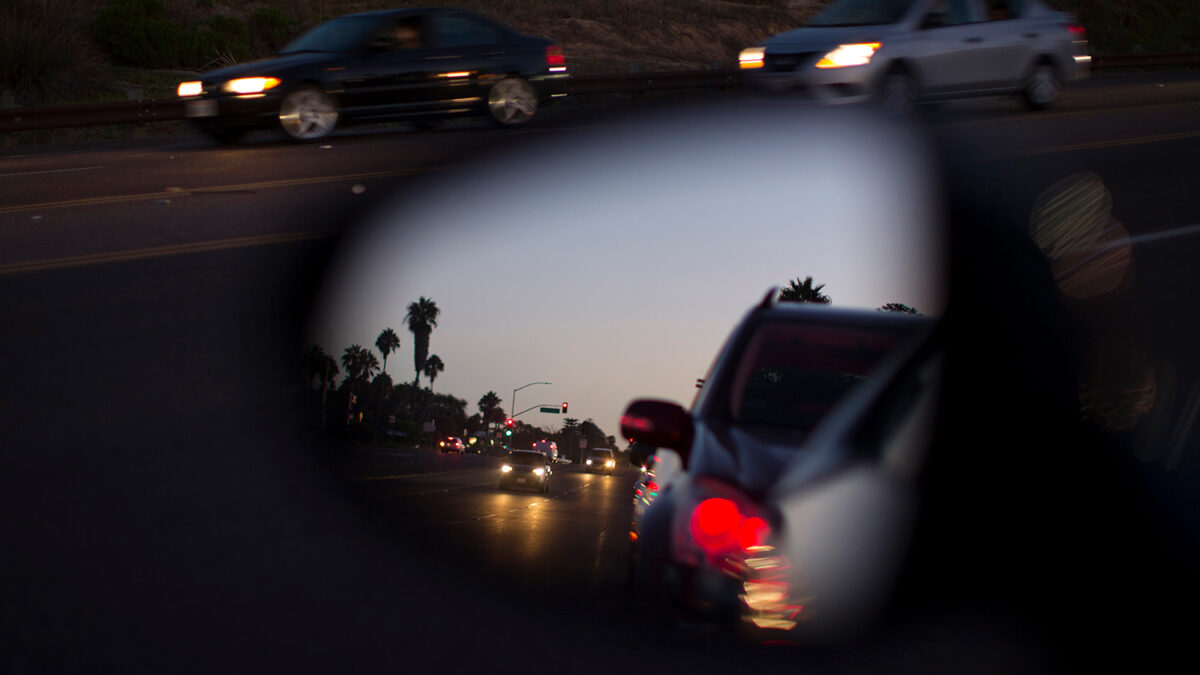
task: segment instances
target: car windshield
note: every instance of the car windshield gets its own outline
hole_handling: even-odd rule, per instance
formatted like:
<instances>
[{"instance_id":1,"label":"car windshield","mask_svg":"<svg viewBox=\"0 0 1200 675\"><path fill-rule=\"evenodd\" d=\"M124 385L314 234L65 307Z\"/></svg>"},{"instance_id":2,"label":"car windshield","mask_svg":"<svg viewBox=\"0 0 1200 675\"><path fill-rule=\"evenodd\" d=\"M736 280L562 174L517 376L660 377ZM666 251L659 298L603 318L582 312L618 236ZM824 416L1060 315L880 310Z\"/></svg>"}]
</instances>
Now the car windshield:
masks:
<instances>
[{"instance_id":1,"label":"car windshield","mask_svg":"<svg viewBox=\"0 0 1200 675\"><path fill-rule=\"evenodd\" d=\"M611 453L603 452L594 452L590 455L592 459L597 459L604 460L611 459Z\"/></svg>"},{"instance_id":2,"label":"car windshield","mask_svg":"<svg viewBox=\"0 0 1200 675\"><path fill-rule=\"evenodd\" d=\"M854 26L891 24L900 20L916 0L840 0L831 4L811 19L807 25L824 27L837 26Z\"/></svg>"},{"instance_id":3,"label":"car windshield","mask_svg":"<svg viewBox=\"0 0 1200 675\"><path fill-rule=\"evenodd\" d=\"M884 355L894 348L907 332L902 328L870 329L788 323L773 323L761 326L749 342L736 369L730 392L728 411L733 423L811 430L847 391L866 377Z\"/></svg>"},{"instance_id":4,"label":"car windshield","mask_svg":"<svg viewBox=\"0 0 1200 675\"><path fill-rule=\"evenodd\" d=\"M352 17L336 19L317 26L301 35L283 48L279 53L284 54L302 52L344 52L351 51L365 43L378 24L378 19L371 17Z\"/></svg>"},{"instance_id":5,"label":"car windshield","mask_svg":"<svg viewBox=\"0 0 1200 675\"><path fill-rule=\"evenodd\" d=\"M544 458L540 453L526 452L517 453L515 452L510 455L510 463L514 465L531 466L539 466L545 463Z\"/></svg>"}]
</instances>

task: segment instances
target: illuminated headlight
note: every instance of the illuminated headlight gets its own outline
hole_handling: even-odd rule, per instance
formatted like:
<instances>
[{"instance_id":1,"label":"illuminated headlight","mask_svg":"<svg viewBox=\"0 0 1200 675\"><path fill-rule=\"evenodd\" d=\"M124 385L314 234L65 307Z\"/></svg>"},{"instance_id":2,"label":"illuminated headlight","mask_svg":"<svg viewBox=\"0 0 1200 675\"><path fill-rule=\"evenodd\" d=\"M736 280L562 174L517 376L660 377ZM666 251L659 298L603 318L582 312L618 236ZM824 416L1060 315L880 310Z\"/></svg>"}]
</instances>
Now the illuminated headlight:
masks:
<instances>
[{"instance_id":1,"label":"illuminated headlight","mask_svg":"<svg viewBox=\"0 0 1200 675\"><path fill-rule=\"evenodd\" d=\"M444 442L440 442L439 445L443 447L447 444Z\"/></svg>"},{"instance_id":2,"label":"illuminated headlight","mask_svg":"<svg viewBox=\"0 0 1200 675\"><path fill-rule=\"evenodd\" d=\"M190 81L188 82L182 82L178 85L177 92L178 96L183 97L196 96L201 94L203 90L202 82L198 81Z\"/></svg>"},{"instance_id":3,"label":"illuminated headlight","mask_svg":"<svg viewBox=\"0 0 1200 675\"><path fill-rule=\"evenodd\" d=\"M739 69L756 69L764 67L765 47L750 47L742 50L739 54Z\"/></svg>"},{"instance_id":4,"label":"illuminated headlight","mask_svg":"<svg viewBox=\"0 0 1200 675\"><path fill-rule=\"evenodd\" d=\"M860 43L841 45L827 54L816 64L816 68L836 68L865 65L869 63L875 52L881 47L881 43Z\"/></svg>"},{"instance_id":5,"label":"illuminated headlight","mask_svg":"<svg viewBox=\"0 0 1200 675\"><path fill-rule=\"evenodd\" d=\"M512 471L512 467L506 464L501 467L501 472L503 473L507 473Z\"/></svg>"},{"instance_id":6,"label":"illuminated headlight","mask_svg":"<svg viewBox=\"0 0 1200 675\"><path fill-rule=\"evenodd\" d=\"M587 465L591 465L593 464L593 460L589 459L586 460Z\"/></svg>"},{"instance_id":7,"label":"illuminated headlight","mask_svg":"<svg viewBox=\"0 0 1200 675\"><path fill-rule=\"evenodd\" d=\"M546 473L544 468L535 468L533 471L534 474L538 476L542 476Z\"/></svg>"},{"instance_id":8,"label":"illuminated headlight","mask_svg":"<svg viewBox=\"0 0 1200 675\"><path fill-rule=\"evenodd\" d=\"M612 460L608 460L605 464L606 468L612 468L615 466L615 462Z\"/></svg>"},{"instance_id":9,"label":"illuminated headlight","mask_svg":"<svg viewBox=\"0 0 1200 675\"><path fill-rule=\"evenodd\" d=\"M270 77L250 77L231 80L225 84L225 89L231 92L239 94L250 94L259 93L277 86L282 82L279 79Z\"/></svg>"}]
</instances>

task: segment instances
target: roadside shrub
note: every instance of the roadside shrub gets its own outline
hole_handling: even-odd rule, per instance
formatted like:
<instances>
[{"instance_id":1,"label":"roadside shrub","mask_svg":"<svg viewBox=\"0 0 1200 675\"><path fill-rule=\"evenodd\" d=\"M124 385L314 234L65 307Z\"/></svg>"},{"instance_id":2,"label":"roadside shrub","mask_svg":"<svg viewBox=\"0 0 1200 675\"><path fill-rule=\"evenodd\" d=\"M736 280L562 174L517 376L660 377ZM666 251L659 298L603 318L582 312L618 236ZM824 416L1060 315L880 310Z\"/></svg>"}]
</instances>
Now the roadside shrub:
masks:
<instances>
[{"instance_id":1,"label":"roadside shrub","mask_svg":"<svg viewBox=\"0 0 1200 675\"><path fill-rule=\"evenodd\" d=\"M243 60L251 56L249 28L241 18L225 15L217 15L194 27L184 26L166 14L164 0L111 0L100 11L92 28L96 40L116 64L136 67L196 69L204 67L219 59Z\"/></svg>"},{"instance_id":2,"label":"roadside shrub","mask_svg":"<svg viewBox=\"0 0 1200 675\"><path fill-rule=\"evenodd\" d=\"M253 51L259 55L264 55L276 53L300 32L298 24L277 7L264 6L252 13L248 21L250 31Z\"/></svg>"},{"instance_id":3,"label":"roadside shrub","mask_svg":"<svg viewBox=\"0 0 1200 675\"><path fill-rule=\"evenodd\" d=\"M77 0L3 0L0 4L0 90L12 91L19 105L33 105L86 95L98 89L102 81L101 61L87 34L86 27L91 9L88 3Z\"/></svg>"},{"instance_id":4,"label":"roadside shrub","mask_svg":"<svg viewBox=\"0 0 1200 675\"><path fill-rule=\"evenodd\" d=\"M215 15L207 22L206 29L201 29L201 47L209 57L218 53L230 56L239 61L248 59L251 55L250 34L247 24L242 19L226 15Z\"/></svg>"}]
</instances>

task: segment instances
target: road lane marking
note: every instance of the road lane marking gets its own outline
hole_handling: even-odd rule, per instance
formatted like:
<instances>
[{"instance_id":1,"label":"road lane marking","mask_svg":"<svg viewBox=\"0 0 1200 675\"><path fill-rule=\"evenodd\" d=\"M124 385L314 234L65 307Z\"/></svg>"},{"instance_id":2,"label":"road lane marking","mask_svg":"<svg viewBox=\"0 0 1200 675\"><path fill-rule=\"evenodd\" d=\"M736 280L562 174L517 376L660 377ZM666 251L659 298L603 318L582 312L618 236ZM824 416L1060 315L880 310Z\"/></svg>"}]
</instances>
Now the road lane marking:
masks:
<instances>
[{"instance_id":1,"label":"road lane marking","mask_svg":"<svg viewBox=\"0 0 1200 675\"><path fill-rule=\"evenodd\" d=\"M81 167L61 169L54 169L24 172L6 173L0 174L0 177L12 177L36 175L46 174L76 172L81 171L104 169L104 166L89 166L87 167Z\"/></svg>"},{"instance_id":2,"label":"road lane marking","mask_svg":"<svg viewBox=\"0 0 1200 675\"><path fill-rule=\"evenodd\" d=\"M260 246L300 242L333 237L339 234L340 230L262 235L178 245L154 247L113 252L6 264L0 265L0 276L14 274L120 262L125 262L184 254L221 251Z\"/></svg>"},{"instance_id":3,"label":"road lane marking","mask_svg":"<svg viewBox=\"0 0 1200 675\"><path fill-rule=\"evenodd\" d=\"M62 200L29 204L0 207L0 214L37 210L142 201L199 194L211 194L227 192L239 192L346 181L354 181L373 178L420 174L442 169L447 167L428 167L430 168L385 170L352 174L266 181L227 185L190 188L171 188L156 192Z\"/></svg>"},{"instance_id":4,"label":"road lane marking","mask_svg":"<svg viewBox=\"0 0 1200 675\"><path fill-rule=\"evenodd\" d=\"M1200 131L1189 131L1169 134L1139 137L1127 139L1094 142L1015 151L993 155L989 159L1003 159L1027 156L1032 156L1097 149L1102 149L1189 139L1200 137Z\"/></svg>"}]
</instances>

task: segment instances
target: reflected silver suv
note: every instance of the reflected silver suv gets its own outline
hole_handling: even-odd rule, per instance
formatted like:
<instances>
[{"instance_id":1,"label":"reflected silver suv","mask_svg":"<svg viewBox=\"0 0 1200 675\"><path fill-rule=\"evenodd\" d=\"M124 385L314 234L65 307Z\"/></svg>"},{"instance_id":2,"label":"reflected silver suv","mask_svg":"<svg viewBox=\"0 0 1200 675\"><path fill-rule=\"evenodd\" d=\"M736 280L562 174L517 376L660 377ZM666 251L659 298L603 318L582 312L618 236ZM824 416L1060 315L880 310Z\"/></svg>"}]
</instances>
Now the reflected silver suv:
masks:
<instances>
[{"instance_id":1,"label":"reflected silver suv","mask_svg":"<svg viewBox=\"0 0 1200 675\"><path fill-rule=\"evenodd\" d=\"M823 103L875 102L891 113L905 113L920 101L1008 94L1020 94L1032 110L1046 109L1059 98L1064 82L1085 78L1091 70L1085 31L1071 14L1052 10L1037 0L835 0L803 27L768 38L764 43L740 51L739 68L751 83L772 91L800 91Z\"/></svg>"}]
</instances>

